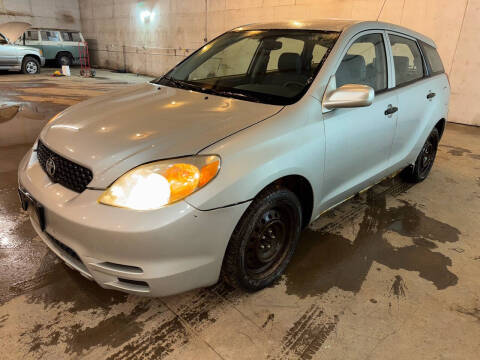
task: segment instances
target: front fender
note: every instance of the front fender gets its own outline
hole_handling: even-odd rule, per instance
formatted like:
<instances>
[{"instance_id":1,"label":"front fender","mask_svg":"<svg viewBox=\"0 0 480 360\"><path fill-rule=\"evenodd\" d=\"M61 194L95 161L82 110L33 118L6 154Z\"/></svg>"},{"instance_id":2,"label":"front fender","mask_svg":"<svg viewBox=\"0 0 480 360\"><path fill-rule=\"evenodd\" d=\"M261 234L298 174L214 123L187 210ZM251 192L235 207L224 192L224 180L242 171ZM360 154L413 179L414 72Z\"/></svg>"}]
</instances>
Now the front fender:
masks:
<instances>
[{"instance_id":1,"label":"front fender","mask_svg":"<svg viewBox=\"0 0 480 360\"><path fill-rule=\"evenodd\" d=\"M289 106L281 112L271 118L242 131L203 150L201 154L219 154L222 160L221 169L217 177L203 189L187 198L188 203L201 210L208 210L238 203L253 199L261 190L279 178L290 175L299 175L305 177L311 184L314 194L314 212L317 205L323 180L325 139L323 121L321 121L321 106L315 98L310 98L301 106L296 104Z\"/></svg>"}]
</instances>

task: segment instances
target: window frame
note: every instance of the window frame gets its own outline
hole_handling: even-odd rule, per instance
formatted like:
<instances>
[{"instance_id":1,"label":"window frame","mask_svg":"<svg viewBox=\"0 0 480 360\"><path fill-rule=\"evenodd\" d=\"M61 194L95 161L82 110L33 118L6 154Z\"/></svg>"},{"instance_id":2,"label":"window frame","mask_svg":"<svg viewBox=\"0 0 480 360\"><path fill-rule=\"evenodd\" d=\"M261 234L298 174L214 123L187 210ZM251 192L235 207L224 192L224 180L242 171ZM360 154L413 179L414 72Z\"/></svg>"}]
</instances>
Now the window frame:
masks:
<instances>
[{"instance_id":1,"label":"window frame","mask_svg":"<svg viewBox=\"0 0 480 360\"><path fill-rule=\"evenodd\" d=\"M375 96L377 96L391 90L392 83L391 82L392 78L391 73L393 69L393 57L391 57L391 49L389 45L389 42L387 43L388 38L385 29L369 29L357 33L353 36L350 39L342 50L339 58L336 64L333 72L330 76L334 76L347 53L353 44L361 37L365 35L374 34L378 34L382 36L384 46L386 65L386 84L387 84L386 88L375 92Z\"/></svg>"},{"instance_id":2,"label":"window frame","mask_svg":"<svg viewBox=\"0 0 480 360\"><path fill-rule=\"evenodd\" d=\"M389 48L392 67L391 68L393 82L393 86L390 90L401 88L408 86L417 82L422 81L430 77L429 69L427 65L425 56L421 47L418 39L412 36L406 35L406 34L394 31L386 31L386 37L388 41L388 46ZM422 61L423 73L423 77L416 79L397 85L396 81L395 70L395 66L394 62L392 45L390 41L390 34L395 36L404 38L415 42L419 51Z\"/></svg>"}]
</instances>

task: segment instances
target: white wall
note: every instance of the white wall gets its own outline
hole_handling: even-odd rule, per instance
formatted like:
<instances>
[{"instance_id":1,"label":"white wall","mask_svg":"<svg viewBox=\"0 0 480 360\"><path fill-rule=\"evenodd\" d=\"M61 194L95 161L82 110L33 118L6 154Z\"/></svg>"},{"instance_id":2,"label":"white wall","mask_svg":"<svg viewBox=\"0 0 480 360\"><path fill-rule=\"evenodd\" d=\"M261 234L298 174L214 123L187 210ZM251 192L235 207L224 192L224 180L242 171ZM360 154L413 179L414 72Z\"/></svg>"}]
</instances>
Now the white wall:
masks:
<instances>
[{"instance_id":1,"label":"white wall","mask_svg":"<svg viewBox=\"0 0 480 360\"><path fill-rule=\"evenodd\" d=\"M205 37L209 40L224 31L243 24L262 21L287 20L304 20L329 17L363 19L378 19L403 25L432 37L437 43L452 85L452 100L450 121L480 125L480 107L476 105L480 92L480 0L145 0L141 2L137 0L79 0L83 31L94 50L93 57L96 64L113 68L154 75L160 75L204 43ZM142 24L139 15L142 9L154 10L156 16L150 24ZM43 2L32 0L3 0L3 2L26 3Z\"/></svg>"},{"instance_id":2,"label":"white wall","mask_svg":"<svg viewBox=\"0 0 480 360\"><path fill-rule=\"evenodd\" d=\"M0 0L0 23L15 21L22 21L30 23L35 27L49 27L70 29L77 30L81 30L80 14L78 0Z\"/></svg>"}]
</instances>

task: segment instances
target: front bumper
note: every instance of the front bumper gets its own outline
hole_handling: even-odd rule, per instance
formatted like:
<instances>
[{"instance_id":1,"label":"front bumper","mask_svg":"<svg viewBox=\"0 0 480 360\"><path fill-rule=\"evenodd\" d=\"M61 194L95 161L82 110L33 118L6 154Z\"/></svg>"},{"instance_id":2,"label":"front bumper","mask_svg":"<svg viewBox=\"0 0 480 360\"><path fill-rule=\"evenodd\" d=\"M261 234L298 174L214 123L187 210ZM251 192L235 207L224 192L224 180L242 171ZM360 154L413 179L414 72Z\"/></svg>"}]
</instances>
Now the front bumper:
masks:
<instances>
[{"instance_id":1,"label":"front bumper","mask_svg":"<svg viewBox=\"0 0 480 360\"><path fill-rule=\"evenodd\" d=\"M33 226L43 241L61 258L70 266L86 277L95 280L101 287L121 290L132 293L154 296L164 296L214 284L218 279L226 247L235 226L249 203L208 211L201 211L182 201L154 211L135 211L102 205L96 201L103 191L88 189L79 194L50 181L38 162L35 152L29 151L20 164L19 171L19 185L35 198L44 208L45 229L43 232L36 221L32 221Z\"/></svg>"}]
</instances>

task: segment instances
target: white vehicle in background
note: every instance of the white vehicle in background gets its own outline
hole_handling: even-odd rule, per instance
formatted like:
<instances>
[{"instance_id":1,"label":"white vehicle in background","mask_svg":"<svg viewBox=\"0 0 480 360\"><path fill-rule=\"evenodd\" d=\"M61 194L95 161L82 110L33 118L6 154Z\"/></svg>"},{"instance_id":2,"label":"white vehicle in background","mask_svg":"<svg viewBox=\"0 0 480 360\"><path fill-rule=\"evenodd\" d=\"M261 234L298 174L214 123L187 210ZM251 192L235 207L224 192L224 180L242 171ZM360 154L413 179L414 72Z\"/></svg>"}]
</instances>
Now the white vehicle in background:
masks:
<instances>
[{"instance_id":1,"label":"white vehicle in background","mask_svg":"<svg viewBox=\"0 0 480 360\"><path fill-rule=\"evenodd\" d=\"M82 50L85 41L81 32L73 30L42 28L29 28L17 42L19 44L37 48L42 50L46 60L55 60L59 66L67 65L71 65L79 62Z\"/></svg>"},{"instance_id":2,"label":"white vehicle in background","mask_svg":"<svg viewBox=\"0 0 480 360\"><path fill-rule=\"evenodd\" d=\"M14 43L22 34L25 30L31 26L30 24L21 22L8 22L0 25L0 70L21 71L26 74L36 74L40 72L40 67L45 65L45 58L41 49L27 46L23 46Z\"/></svg>"}]
</instances>

